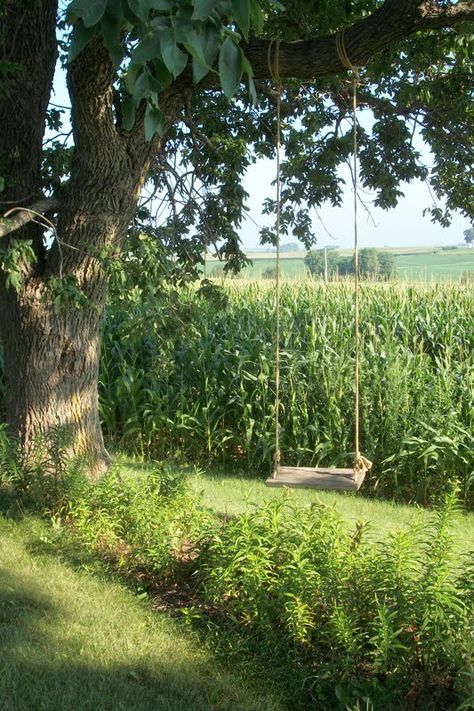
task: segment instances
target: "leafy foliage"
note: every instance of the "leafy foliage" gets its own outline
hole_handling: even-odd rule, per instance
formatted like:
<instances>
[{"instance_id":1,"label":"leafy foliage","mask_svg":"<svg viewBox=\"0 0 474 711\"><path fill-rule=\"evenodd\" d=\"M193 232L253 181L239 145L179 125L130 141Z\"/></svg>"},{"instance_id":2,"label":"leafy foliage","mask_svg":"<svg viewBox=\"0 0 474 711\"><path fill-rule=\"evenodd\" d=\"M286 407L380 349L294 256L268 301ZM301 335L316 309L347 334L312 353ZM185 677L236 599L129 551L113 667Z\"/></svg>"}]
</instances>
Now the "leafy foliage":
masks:
<instances>
[{"instance_id":1,"label":"leafy foliage","mask_svg":"<svg viewBox=\"0 0 474 711\"><path fill-rule=\"evenodd\" d=\"M117 70L125 65L120 82L122 97L127 114L127 131L133 127L135 112L144 99L147 103L149 121L146 130L147 140L151 140L156 133L163 134L164 124L159 107L159 94L191 66L194 83L198 84L212 71L217 57L218 72L225 97L234 97L243 72L247 73L252 94L255 94L251 67L239 44L242 37L248 38L251 23L258 25L262 10L257 0L135 0L123 0L122 4L108 0L73 0L68 7L67 17L74 28L68 61L73 61L93 38L101 35ZM268 8L279 3L269 0Z\"/></svg>"},{"instance_id":2,"label":"leafy foliage","mask_svg":"<svg viewBox=\"0 0 474 711\"><path fill-rule=\"evenodd\" d=\"M289 40L324 36L367 16L380 5L374 0L307 3L303 0L291 0L283 5L269 0L125 0L119 4L111 0L75 0L69 4L67 16L72 32L69 44L66 32L63 43L73 61L89 42L103 40L114 63L115 120L118 128L130 132L145 110L144 130L148 141L158 134L166 135L166 147L152 167L139 227L160 240L167 234L165 242L181 265L190 256L183 273L190 273L209 247L230 258L229 269L237 269L244 261L239 234L248 200L241 181L249 164L257 157L273 157L276 129L276 93L269 82L254 83L243 40L259 37ZM458 29L413 36L377 56L361 73L359 139L361 184L373 190L375 203L387 209L395 206L403 193L400 183L416 179L429 180L438 199L447 198L446 210L438 206L429 207L432 219L448 224L453 208L472 218L472 153L464 137L472 134L472 31L462 24ZM345 74L337 77L325 77L303 85L297 80L285 80L282 101L282 136L285 156L282 167L282 232L302 240L309 250L317 238L311 212L326 202L340 206L344 187L338 170L351 155L351 90ZM190 77L194 80L194 90L180 121L170 127L163 116L160 98L176 79ZM45 186L56 190L68 175L70 161L63 144L55 143L45 155ZM419 141L424 140L431 146L435 160L431 169L424 164ZM155 225L156 206L149 194L159 196L162 230ZM263 242L274 243L274 231L265 227L261 233ZM268 198L264 211L274 213L274 199ZM217 73L225 94L215 90ZM250 93L241 82L242 74L248 78Z\"/></svg>"},{"instance_id":3,"label":"leafy foliage","mask_svg":"<svg viewBox=\"0 0 474 711\"><path fill-rule=\"evenodd\" d=\"M116 565L123 573L134 574L141 570L158 581L161 576L173 576L184 560L192 560L203 540L207 538L215 525L210 515L187 488L181 475L158 468L153 472L148 471L135 477L122 477L118 468L110 472L95 486L83 481L70 494L62 512L72 522L75 535L82 543L93 548Z\"/></svg>"},{"instance_id":4,"label":"leafy foliage","mask_svg":"<svg viewBox=\"0 0 474 711\"><path fill-rule=\"evenodd\" d=\"M3 240L4 243L0 245L0 268L3 272L5 276L5 286L19 292L23 282L24 267L36 262L36 256L33 249L31 241L20 240L12 238L8 240Z\"/></svg>"},{"instance_id":5,"label":"leafy foliage","mask_svg":"<svg viewBox=\"0 0 474 711\"><path fill-rule=\"evenodd\" d=\"M368 525L360 521L350 532L333 510L314 504L304 509L298 508L285 499L269 502L255 511L241 515L214 536L201 561L202 585L206 599L219 609L224 609L230 623L243 630L256 649L272 649L273 664L289 665L293 674L304 680L305 700L295 699L296 708L307 708L309 703L326 705L334 693L345 708L358 708L357 703L364 699L378 708L399 708L414 700L423 708L454 707L471 694L465 682L466 661L472 653L473 589L468 579L471 574L472 561L464 569L457 566L450 524L456 505L456 494L448 493L430 528L422 529L416 523L379 541L375 541Z\"/></svg>"}]
</instances>

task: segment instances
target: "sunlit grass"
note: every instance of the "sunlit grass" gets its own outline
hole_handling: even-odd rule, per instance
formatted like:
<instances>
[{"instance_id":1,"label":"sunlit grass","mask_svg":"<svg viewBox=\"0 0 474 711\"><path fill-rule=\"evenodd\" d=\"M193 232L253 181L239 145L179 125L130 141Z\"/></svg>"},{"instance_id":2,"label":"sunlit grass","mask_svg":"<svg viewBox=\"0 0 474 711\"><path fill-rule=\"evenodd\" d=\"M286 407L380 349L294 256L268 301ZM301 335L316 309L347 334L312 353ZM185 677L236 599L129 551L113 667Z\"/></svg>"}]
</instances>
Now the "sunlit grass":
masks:
<instances>
[{"instance_id":1,"label":"sunlit grass","mask_svg":"<svg viewBox=\"0 0 474 711\"><path fill-rule=\"evenodd\" d=\"M360 521L368 521L374 538L381 538L390 532L407 526L416 521L427 524L432 518L432 511L416 505L403 505L393 502L376 500L364 497L362 493L331 492L297 489L276 489L266 487L262 478L254 478L214 467L207 470L196 468L187 469L176 464L170 464L171 469L186 476L191 487L201 495L204 504L221 517L234 516L262 505L266 501L288 496L295 503L305 506L318 501L335 509L350 527ZM474 513L459 513L455 519L454 532L460 550L468 550L474 546ZM130 476L137 476L141 470L147 471L148 465L124 459L120 460L120 471Z\"/></svg>"},{"instance_id":2,"label":"sunlit grass","mask_svg":"<svg viewBox=\"0 0 474 711\"><path fill-rule=\"evenodd\" d=\"M48 554L48 538L52 535L50 526L34 519L13 522L0 518L0 708L4 711L38 711L98 709L125 710L149 709L156 711L264 710L275 711L284 707L263 688L257 694L250 683L223 669L178 622L152 610L149 604L136 598L127 589L96 574L97 562L84 563L82 569L72 569L66 562Z\"/></svg>"}]
</instances>

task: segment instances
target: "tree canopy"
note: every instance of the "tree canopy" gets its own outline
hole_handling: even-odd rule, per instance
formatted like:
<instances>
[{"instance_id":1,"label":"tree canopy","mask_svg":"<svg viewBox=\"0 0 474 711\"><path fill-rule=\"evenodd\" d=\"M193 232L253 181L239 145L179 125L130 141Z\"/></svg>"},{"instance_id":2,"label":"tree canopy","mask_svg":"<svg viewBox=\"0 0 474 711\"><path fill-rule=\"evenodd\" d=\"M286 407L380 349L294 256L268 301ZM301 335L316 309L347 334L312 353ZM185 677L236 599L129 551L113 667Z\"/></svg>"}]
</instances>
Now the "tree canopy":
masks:
<instances>
[{"instance_id":1,"label":"tree canopy","mask_svg":"<svg viewBox=\"0 0 474 711\"><path fill-rule=\"evenodd\" d=\"M310 3L300 0L178 0L72 0L59 18L61 60L68 68L75 144L87 129L78 119L77 106L91 98L76 94L76 84L91 79L97 102L101 90L113 92L103 114L95 117L107 137L143 134L147 143L163 137L150 152L147 194L137 215L138 228L151 230L177 257L180 268L192 269L202 258L204 248L214 245L237 269L243 259L237 234L245 212L246 195L241 180L250 163L260 156L271 157L274 151L276 93L268 65L276 62L276 45L268 42L279 38L279 74L283 81L283 137L286 157L283 164L282 229L310 246L314 238L309 210L326 202L340 206L344 187L337 168L350 156L350 80L335 47L334 34L344 28L346 49L353 64L360 66L360 106L371 111L373 121L359 123L361 185L376 192L375 205L393 208L402 194L401 182L417 178L429 181L435 197L446 201L445 207L427 207L433 219L448 224L453 208L471 219L473 207L472 137L474 128L472 66L474 50L471 3L360 0ZM70 141L50 140L42 155L42 190L59 195L68 179L74 150ZM430 168L423 163L416 135L429 144L435 160ZM64 110L50 107L47 114L49 128L60 128ZM153 193L169 205L156 228L157 203L149 199ZM272 230L263 230L263 241L273 241ZM14 62L2 69L5 76L16 70ZM270 213L276 208L270 196L264 208ZM2 183L10 185L7 171Z\"/></svg>"}]
</instances>

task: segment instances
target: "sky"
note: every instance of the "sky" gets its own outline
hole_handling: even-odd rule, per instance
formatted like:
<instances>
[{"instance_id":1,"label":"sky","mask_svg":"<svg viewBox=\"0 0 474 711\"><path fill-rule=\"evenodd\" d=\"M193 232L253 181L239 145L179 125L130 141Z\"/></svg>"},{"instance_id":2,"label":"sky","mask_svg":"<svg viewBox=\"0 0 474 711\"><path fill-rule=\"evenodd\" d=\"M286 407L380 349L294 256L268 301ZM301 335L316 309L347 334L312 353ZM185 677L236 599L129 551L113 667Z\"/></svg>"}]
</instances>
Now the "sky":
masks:
<instances>
[{"instance_id":1,"label":"sky","mask_svg":"<svg viewBox=\"0 0 474 711\"><path fill-rule=\"evenodd\" d=\"M427 245L455 245L463 243L463 231L470 227L469 221L458 213L454 213L451 225L447 228L432 223L429 215L423 216L423 209L433 205L433 199L426 184L418 180L408 184L403 184L400 188L405 194L396 208L386 211L369 205L371 195L364 194L364 200L370 207L370 217L360 206L358 223L359 247L405 247ZM262 207L266 197L275 197L275 189L271 182L275 180L276 162L269 160L259 160L247 170L244 186L248 194L249 218L243 223L240 233L243 247L250 251L259 247L259 226L274 226L275 220L273 216L262 215ZM333 245L342 248L350 248L353 244L353 199L349 170L340 171L346 182L342 207L323 206L314 216L313 225L319 246ZM56 72L52 102L65 106L70 104L63 71ZM425 164L431 162L428 150L420 146ZM282 237L282 244L295 241L292 236Z\"/></svg>"},{"instance_id":2,"label":"sky","mask_svg":"<svg viewBox=\"0 0 474 711\"><path fill-rule=\"evenodd\" d=\"M370 205L370 217L360 206L358 210L358 221L359 243L361 247L367 247L435 245L455 245L463 242L463 231L470 227L469 221L459 213L455 213L450 227L446 228L431 222L429 215L423 216L423 209L433 205L433 199L425 182L418 180L408 184L402 184L401 189L405 194L396 208L386 211ZM261 160L250 168L246 176L245 187L250 196L249 201L251 220L247 220L242 230L243 243L248 248L258 248L258 227L254 224L271 226L274 222L272 216L261 215L261 207L268 192L273 197L271 183L275 178L275 164L268 160ZM338 208L324 206L318 212L319 217L314 213L313 227L318 238L318 246L332 245L350 249L353 243L353 200L349 172L344 175L346 182L343 205ZM292 241L293 239L284 237L282 243Z\"/></svg>"}]
</instances>

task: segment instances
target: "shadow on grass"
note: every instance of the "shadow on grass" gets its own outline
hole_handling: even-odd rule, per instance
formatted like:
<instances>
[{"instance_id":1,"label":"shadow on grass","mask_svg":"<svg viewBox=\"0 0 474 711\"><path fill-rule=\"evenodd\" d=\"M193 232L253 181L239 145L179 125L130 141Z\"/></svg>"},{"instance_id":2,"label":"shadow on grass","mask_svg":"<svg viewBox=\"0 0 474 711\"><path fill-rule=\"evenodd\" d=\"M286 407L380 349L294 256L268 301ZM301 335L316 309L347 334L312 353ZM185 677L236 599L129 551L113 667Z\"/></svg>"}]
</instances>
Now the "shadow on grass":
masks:
<instances>
[{"instance_id":1,"label":"shadow on grass","mask_svg":"<svg viewBox=\"0 0 474 711\"><path fill-rule=\"evenodd\" d=\"M87 639L77 633L73 619L69 627L68 611L41 590L35 589L36 580L33 575L18 575L0 568L0 706L3 711L55 710L72 709L79 711L87 709L134 710L192 711L268 709L276 710L282 707L275 703L260 704L254 699L245 701L245 688L237 689L237 682L218 671L213 675L209 662L191 659L189 654L181 658L157 651L150 659L138 652L129 665L108 657L106 649L96 649L94 637Z\"/></svg>"}]
</instances>

